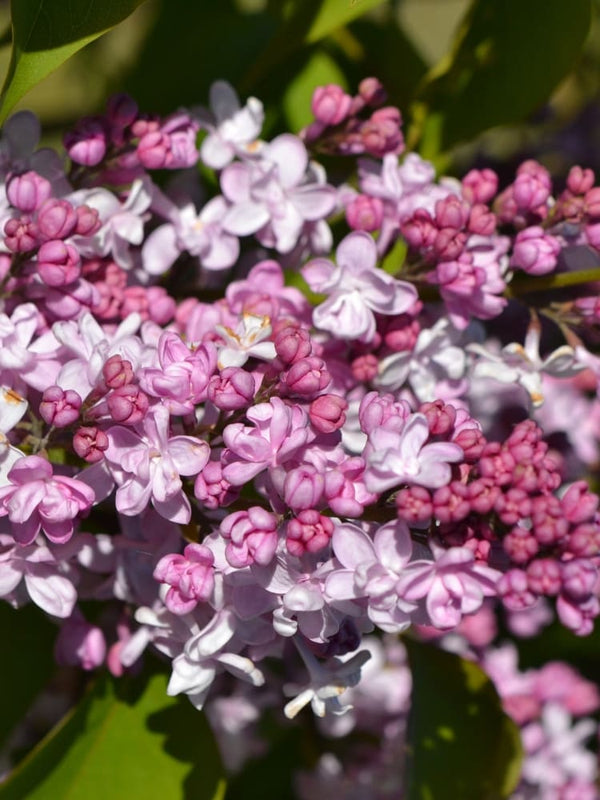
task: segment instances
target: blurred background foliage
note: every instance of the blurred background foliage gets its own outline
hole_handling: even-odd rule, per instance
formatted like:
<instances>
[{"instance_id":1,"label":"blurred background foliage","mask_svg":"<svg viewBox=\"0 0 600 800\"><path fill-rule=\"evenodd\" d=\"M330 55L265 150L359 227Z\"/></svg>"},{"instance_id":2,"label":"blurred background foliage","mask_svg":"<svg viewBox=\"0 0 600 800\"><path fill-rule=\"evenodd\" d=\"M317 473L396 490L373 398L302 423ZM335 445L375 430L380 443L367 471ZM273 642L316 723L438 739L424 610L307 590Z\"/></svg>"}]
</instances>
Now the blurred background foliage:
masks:
<instances>
[{"instance_id":1,"label":"blurred background foliage","mask_svg":"<svg viewBox=\"0 0 600 800\"><path fill-rule=\"evenodd\" d=\"M267 112L266 137L283 130L298 130L310 120L310 97L315 86L336 81L352 92L363 77L376 74L387 88L390 102L403 110L409 143L446 170L462 170L482 158L505 164L532 151L557 173L576 160L596 165L600 130L600 0L473 0L214 0L145 0L125 21L84 48L22 98L17 107L29 107L39 114L51 143L79 116L100 111L111 92L129 91L144 110L167 114L179 106L206 104L210 83L222 77L234 84L242 96L254 94L264 101ZM10 54L10 3L0 2L0 30L6 30L0 52L0 70L7 72Z\"/></svg>"}]
</instances>

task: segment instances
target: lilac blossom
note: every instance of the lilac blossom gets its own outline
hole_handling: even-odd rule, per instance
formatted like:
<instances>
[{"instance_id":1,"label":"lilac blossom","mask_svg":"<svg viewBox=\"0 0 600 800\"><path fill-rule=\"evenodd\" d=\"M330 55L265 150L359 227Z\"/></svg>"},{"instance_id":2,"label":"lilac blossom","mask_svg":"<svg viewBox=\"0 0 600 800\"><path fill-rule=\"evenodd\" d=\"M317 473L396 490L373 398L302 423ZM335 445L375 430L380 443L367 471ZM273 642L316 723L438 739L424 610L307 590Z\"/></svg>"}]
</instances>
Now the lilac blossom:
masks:
<instances>
[{"instance_id":1,"label":"lilac blossom","mask_svg":"<svg viewBox=\"0 0 600 800\"><path fill-rule=\"evenodd\" d=\"M517 342L506 345L498 354L476 343L466 346L469 351L480 357L473 370L473 376L490 378L505 383L517 383L525 389L534 408L539 407L544 401L542 382L543 373L554 377L570 377L584 368L577 362L574 349L567 345L562 345L542 359L539 352L541 330L538 324L531 324L523 345Z\"/></svg>"},{"instance_id":2,"label":"lilac blossom","mask_svg":"<svg viewBox=\"0 0 600 800\"><path fill-rule=\"evenodd\" d=\"M0 597L10 600L20 598L21 587L24 587L24 593L39 607L50 615L61 618L69 617L77 599L77 592L68 573L64 568L60 550L53 551L48 546L39 544L16 544L11 536L0 533Z\"/></svg>"},{"instance_id":3,"label":"lilac blossom","mask_svg":"<svg viewBox=\"0 0 600 800\"><path fill-rule=\"evenodd\" d=\"M309 165L307 152L301 140L290 134L282 134L262 149L258 160L250 162L236 162L226 167L221 176L221 186L224 196L231 205L225 216L222 224L224 230L236 236L255 234L262 244L273 247L280 253L288 253L295 247L307 223L314 223L322 220L334 210L336 199L335 189L325 183L323 175Z\"/></svg>"},{"instance_id":4,"label":"lilac blossom","mask_svg":"<svg viewBox=\"0 0 600 800\"><path fill-rule=\"evenodd\" d=\"M326 579L326 596L334 600L368 598L368 614L371 621L384 631L400 633L410 625L412 612L417 606L400 596L396 588L398 580L411 557L412 545L408 528L402 520L396 520L379 527L371 538L365 531L352 523L336 524L332 539L333 552L343 568L331 570Z\"/></svg>"},{"instance_id":5,"label":"lilac blossom","mask_svg":"<svg viewBox=\"0 0 600 800\"><path fill-rule=\"evenodd\" d=\"M451 464L461 461L464 455L461 446L448 442L437 442L426 444L430 434L426 417L418 412L409 418L401 432L380 428L371 432L364 455L367 465L365 472L365 484L369 491L382 492L405 483L421 485L432 489L446 485L451 479Z\"/></svg>"},{"instance_id":6,"label":"lilac blossom","mask_svg":"<svg viewBox=\"0 0 600 800\"><path fill-rule=\"evenodd\" d=\"M73 533L75 520L87 514L95 500L95 492L82 481L53 473L53 466L48 460L36 455L22 457L16 461L8 473L7 478L9 483L0 489L0 516L7 516L10 521L12 534L19 544L28 545L34 541L41 529L51 541L60 544L69 540Z\"/></svg>"},{"instance_id":7,"label":"lilac blossom","mask_svg":"<svg viewBox=\"0 0 600 800\"><path fill-rule=\"evenodd\" d=\"M440 629L454 628L465 614L472 614L479 610L485 597L496 595L496 584L501 573L496 570L475 561L473 551L465 547L452 547L445 549L431 543L435 561L421 559L414 561L407 565L398 580L396 591L406 602L413 602L425 599L425 607L431 624Z\"/></svg>"},{"instance_id":8,"label":"lilac blossom","mask_svg":"<svg viewBox=\"0 0 600 800\"><path fill-rule=\"evenodd\" d=\"M343 338L371 341L375 333L375 312L386 315L400 314L409 310L418 298L415 288L408 283L396 280L376 267L377 253L373 239L365 232L355 232L350 234L341 242L336 251L337 266L327 259L316 259L308 263L302 270L303 276L313 291L328 294L328 299L313 310L313 321L315 326Z\"/></svg>"},{"instance_id":9,"label":"lilac blossom","mask_svg":"<svg viewBox=\"0 0 600 800\"><path fill-rule=\"evenodd\" d=\"M197 110L197 116L202 127L208 129L208 134L202 143L200 153L202 161L208 166L217 170L226 167L236 155L245 156L260 152L261 143L256 141L261 131L264 118L263 105L259 100L253 97L248 98L245 107L241 106L236 92L228 82L220 80L212 84L209 91L210 113L203 109Z\"/></svg>"},{"instance_id":10,"label":"lilac blossom","mask_svg":"<svg viewBox=\"0 0 600 800\"><path fill-rule=\"evenodd\" d=\"M182 485L181 476L197 475L209 459L209 447L204 441L188 436L170 436L169 411L163 406L156 406L149 410L143 422L143 435L122 426L113 426L106 431L109 441L106 457L110 471L118 486L116 496L116 509L124 515L135 515L141 513L150 502L161 516L171 521L185 524L190 521L191 507Z\"/></svg>"}]
</instances>

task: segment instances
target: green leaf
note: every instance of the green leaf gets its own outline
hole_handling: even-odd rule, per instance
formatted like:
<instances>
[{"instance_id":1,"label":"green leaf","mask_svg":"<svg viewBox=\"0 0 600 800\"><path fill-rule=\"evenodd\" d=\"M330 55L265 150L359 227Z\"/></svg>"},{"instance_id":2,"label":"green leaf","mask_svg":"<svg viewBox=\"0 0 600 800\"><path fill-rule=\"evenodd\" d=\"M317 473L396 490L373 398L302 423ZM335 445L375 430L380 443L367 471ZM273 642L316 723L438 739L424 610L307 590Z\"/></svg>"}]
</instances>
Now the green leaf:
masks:
<instances>
[{"instance_id":1,"label":"green leaf","mask_svg":"<svg viewBox=\"0 0 600 800\"><path fill-rule=\"evenodd\" d=\"M346 25L383 2L385 0L295 0L286 6L283 20L278 30L256 62L250 67L242 87L244 91L252 88L268 75L273 68L286 61L290 53L303 45L316 43L338 28Z\"/></svg>"},{"instance_id":2,"label":"green leaf","mask_svg":"<svg viewBox=\"0 0 600 800\"><path fill-rule=\"evenodd\" d=\"M418 93L417 124L421 121L420 136L428 140L428 156L436 147L443 151L496 125L521 121L547 101L555 87L574 65L591 25L591 0L526 0L474 0L456 36L452 50L426 77Z\"/></svg>"},{"instance_id":3,"label":"green leaf","mask_svg":"<svg viewBox=\"0 0 600 800\"><path fill-rule=\"evenodd\" d=\"M0 800L47 800L53 798L64 800L131 800L136 797L150 800L223 800L225 789L222 768L211 731L203 714L197 711L185 697L171 698L166 696L166 677L161 673L124 678L117 682L105 676L99 679L75 710L63 720L17 768L7 782L0 787Z\"/></svg>"},{"instance_id":4,"label":"green leaf","mask_svg":"<svg viewBox=\"0 0 600 800\"><path fill-rule=\"evenodd\" d=\"M0 122L4 120L14 105L33 87L76 52L129 16L143 0L11 0L13 43L10 64L0 98Z\"/></svg>"},{"instance_id":5,"label":"green leaf","mask_svg":"<svg viewBox=\"0 0 600 800\"><path fill-rule=\"evenodd\" d=\"M510 796L520 776L521 746L519 729L502 710L499 698L491 682L479 666L456 655L413 640L405 639L412 671L413 689L409 728L410 753L408 775L408 800L436 800L440 798L459 798L463 800L498 800Z\"/></svg>"},{"instance_id":6,"label":"green leaf","mask_svg":"<svg viewBox=\"0 0 600 800\"><path fill-rule=\"evenodd\" d=\"M33 604L18 610L13 609L7 602L0 601L0 638L3 643L3 650L0 662L0 686L2 686L2 712L0 716L0 747L15 727L22 718L37 695L47 683L54 669L53 644L57 629L43 612Z\"/></svg>"}]
</instances>

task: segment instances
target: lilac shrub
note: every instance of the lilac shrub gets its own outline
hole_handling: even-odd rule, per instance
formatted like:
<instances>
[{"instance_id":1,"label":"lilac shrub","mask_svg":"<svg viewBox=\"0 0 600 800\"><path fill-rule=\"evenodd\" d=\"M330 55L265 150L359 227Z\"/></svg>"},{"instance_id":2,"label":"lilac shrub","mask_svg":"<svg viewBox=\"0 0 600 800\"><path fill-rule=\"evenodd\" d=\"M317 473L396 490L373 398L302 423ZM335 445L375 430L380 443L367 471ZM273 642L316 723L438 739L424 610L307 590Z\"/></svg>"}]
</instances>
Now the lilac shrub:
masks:
<instances>
[{"instance_id":1,"label":"lilac shrub","mask_svg":"<svg viewBox=\"0 0 600 800\"><path fill-rule=\"evenodd\" d=\"M554 604L559 621L578 635L589 634L600 611L600 500L583 478L597 458L600 424L593 336L599 321L594 273L581 271L577 296L557 303L551 292L566 278L576 285L582 253L599 265L600 190L591 171L574 166L560 192L543 166L527 160L501 192L493 170L472 170L461 180L436 176L432 164L405 150L400 111L387 105L379 81L367 78L353 97L335 85L317 88L311 105L315 119L304 131L262 140L262 103L253 97L242 104L229 84L218 82L210 92L210 109L181 110L167 119L142 113L130 97L114 97L103 115L82 120L64 137L65 155L38 149L39 125L27 111L8 120L0 146L2 183L0 263L0 596L16 607L32 601L60 625L57 660L91 670L105 663L115 676L132 669L149 646L170 664L169 694L185 693L197 708L223 701L210 687L225 671L243 683L234 691L246 720L256 720L250 688L264 685L277 659L286 678L279 701L290 719L307 706L341 732L385 714L384 743L370 779L393 766L404 732L410 680L398 634L417 624L451 635L494 601L512 614L536 614ZM520 798L534 782L552 785L542 797L585 797L595 774L581 746L594 726L585 716L598 706L547 695L546 678L520 677L501 651L476 655L492 674L506 705L522 727L527 755ZM340 764L323 758L317 773L302 779L306 797L327 786L345 795ZM586 411L588 435L583 443L576 418L550 413L562 391ZM90 625L78 603L111 600L122 610ZM334 186L322 162L332 155L347 157L347 182ZM516 710L513 686L523 680L534 708ZM198 166L214 171L214 196L202 184ZM591 695L586 683L569 673L574 695ZM543 432L545 422L565 440L552 447Z\"/></svg>"}]
</instances>

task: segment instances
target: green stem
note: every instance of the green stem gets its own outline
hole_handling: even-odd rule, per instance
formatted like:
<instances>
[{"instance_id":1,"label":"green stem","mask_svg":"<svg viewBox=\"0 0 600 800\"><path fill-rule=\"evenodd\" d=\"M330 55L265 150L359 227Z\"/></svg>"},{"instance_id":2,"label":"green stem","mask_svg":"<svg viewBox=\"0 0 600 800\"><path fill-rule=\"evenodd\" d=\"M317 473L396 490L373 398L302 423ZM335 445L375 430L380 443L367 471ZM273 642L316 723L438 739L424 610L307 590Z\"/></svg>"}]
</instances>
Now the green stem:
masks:
<instances>
[{"instance_id":1,"label":"green stem","mask_svg":"<svg viewBox=\"0 0 600 800\"><path fill-rule=\"evenodd\" d=\"M600 282L600 268L581 270L582 271L553 274L541 277L530 277L517 280L508 285L504 293L508 298L515 298L528 293L551 290L590 283Z\"/></svg>"}]
</instances>

